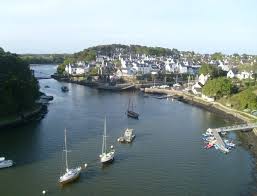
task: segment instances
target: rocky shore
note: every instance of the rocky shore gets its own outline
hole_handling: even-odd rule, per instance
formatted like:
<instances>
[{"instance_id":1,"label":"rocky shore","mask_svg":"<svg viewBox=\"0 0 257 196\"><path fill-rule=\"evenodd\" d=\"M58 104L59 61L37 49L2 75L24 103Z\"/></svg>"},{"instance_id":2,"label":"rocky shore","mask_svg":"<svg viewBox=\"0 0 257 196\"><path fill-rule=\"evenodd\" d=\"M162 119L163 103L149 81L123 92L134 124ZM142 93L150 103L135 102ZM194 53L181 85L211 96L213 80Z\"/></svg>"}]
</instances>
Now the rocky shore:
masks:
<instances>
[{"instance_id":1,"label":"rocky shore","mask_svg":"<svg viewBox=\"0 0 257 196\"><path fill-rule=\"evenodd\" d=\"M14 127L25 124L38 119L41 119L46 112L47 110L47 106L43 104L37 104L37 105L33 110L26 112L25 112L20 115L18 115L9 120L4 120L0 122L0 130L6 128Z\"/></svg>"},{"instance_id":2,"label":"rocky shore","mask_svg":"<svg viewBox=\"0 0 257 196\"><path fill-rule=\"evenodd\" d=\"M217 102L210 102L206 101L202 98L188 93L187 92L171 89L167 89L149 88L145 88L144 91L146 93L160 94L164 94L172 96L179 97L182 102L186 103L202 108L206 110L214 113L224 118L232 120L239 123L247 123L257 121L257 117L254 116L247 113L235 110L231 108L229 108Z\"/></svg>"}]
</instances>

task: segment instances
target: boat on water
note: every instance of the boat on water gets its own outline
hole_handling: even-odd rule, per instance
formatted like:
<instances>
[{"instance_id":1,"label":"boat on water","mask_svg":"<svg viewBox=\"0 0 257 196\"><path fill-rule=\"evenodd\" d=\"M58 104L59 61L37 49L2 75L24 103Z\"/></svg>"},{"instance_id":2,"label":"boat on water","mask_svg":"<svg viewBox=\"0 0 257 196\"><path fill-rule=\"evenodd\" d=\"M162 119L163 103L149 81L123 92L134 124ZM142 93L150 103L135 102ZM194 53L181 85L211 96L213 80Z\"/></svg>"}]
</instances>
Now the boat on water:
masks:
<instances>
[{"instance_id":1,"label":"boat on water","mask_svg":"<svg viewBox=\"0 0 257 196\"><path fill-rule=\"evenodd\" d=\"M50 101L54 99L54 97L52 96L42 95L41 94L40 99Z\"/></svg>"},{"instance_id":2,"label":"boat on water","mask_svg":"<svg viewBox=\"0 0 257 196\"><path fill-rule=\"evenodd\" d=\"M62 86L61 89L63 92L68 92L69 90L67 86Z\"/></svg>"},{"instance_id":3,"label":"boat on water","mask_svg":"<svg viewBox=\"0 0 257 196\"><path fill-rule=\"evenodd\" d=\"M213 147L215 145L213 143L209 143L203 148L208 149L209 149Z\"/></svg>"},{"instance_id":4,"label":"boat on water","mask_svg":"<svg viewBox=\"0 0 257 196\"><path fill-rule=\"evenodd\" d=\"M81 167L74 168L70 168L68 167L67 152L68 154L67 146L67 142L66 129L64 130L65 136L65 151L64 149L65 155L65 165L66 169L64 174L59 178L59 182L62 184L66 184L75 180L79 177L80 174L82 169Z\"/></svg>"},{"instance_id":5,"label":"boat on water","mask_svg":"<svg viewBox=\"0 0 257 196\"><path fill-rule=\"evenodd\" d=\"M123 143L131 143L135 137L134 129L131 129L127 128L124 133L124 135L118 138L117 141Z\"/></svg>"},{"instance_id":6,"label":"boat on water","mask_svg":"<svg viewBox=\"0 0 257 196\"><path fill-rule=\"evenodd\" d=\"M167 98L171 97L171 95L165 95L156 97L158 99L169 99Z\"/></svg>"},{"instance_id":7,"label":"boat on water","mask_svg":"<svg viewBox=\"0 0 257 196\"><path fill-rule=\"evenodd\" d=\"M13 165L13 161L11 160L5 160L5 157L0 157L0 168L4 168L11 167Z\"/></svg>"},{"instance_id":8,"label":"boat on water","mask_svg":"<svg viewBox=\"0 0 257 196\"><path fill-rule=\"evenodd\" d=\"M131 100L130 102L130 98L129 101L127 112L127 116L132 118L137 119L139 118L139 114L133 111L133 101L130 105Z\"/></svg>"},{"instance_id":9,"label":"boat on water","mask_svg":"<svg viewBox=\"0 0 257 196\"><path fill-rule=\"evenodd\" d=\"M100 162L103 163L103 164L112 162L114 160L115 150L113 146L110 147L110 149L107 149L107 144L106 137L107 139L106 132L106 118L105 116L104 127L103 141L102 146L102 152L99 156L100 158Z\"/></svg>"},{"instance_id":10,"label":"boat on water","mask_svg":"<svg viewBox=\"0 0 257 196\"><path fill-rule=\"evenodd\" d=\"M224 142L226 146L231 148L235 148L235 144L231 141L227 140L224 140Z\"/></svg>"}]
</instances>

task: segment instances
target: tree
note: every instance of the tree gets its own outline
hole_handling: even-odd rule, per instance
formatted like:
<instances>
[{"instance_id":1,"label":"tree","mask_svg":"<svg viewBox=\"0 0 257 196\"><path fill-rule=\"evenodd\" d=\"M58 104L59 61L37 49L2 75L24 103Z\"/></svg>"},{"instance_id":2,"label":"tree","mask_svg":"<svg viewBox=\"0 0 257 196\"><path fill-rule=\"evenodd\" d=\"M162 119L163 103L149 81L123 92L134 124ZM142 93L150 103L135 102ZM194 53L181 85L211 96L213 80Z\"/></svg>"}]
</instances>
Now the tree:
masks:
<instances>
[{"instance_id":1,"label":"tree","mask_svg":"<svg viewBox=\"0 0 257 196\"><path fill-rule=\"evenodd\" d=\"M223 56L225 55L221 54L223 53L217 52L213 54L212 53L211 59L214 60L218 61L219 60L223 60Z\"/></svg>"},{"instance_id":2,"label":"tree","mask_svg":"<svg viewBox=\"0 0 257 196\"><path fill-rule=\"evenodd\" d=\"M210 80L209 79L205 85L202 90L204 95L218 97L216 98L221 98L223 96L230 95L232 91L233 87L232 82L231 80L223 77L221 77L214 79Z\"/></svg>"},{"instance_id":3,"label":"tree","mask_svg":"<svg viewBox=\"0 0 257 196\"><path fill-rule=\"evenodd\" d=\"M218 69L215 67L211 65L207 64L204 64L200 67L199 72L199 73L205 75L209 74L211 77L215 77L218 76Z\"/></svg>"},{"instance_id":4,"label":"tree","mask_svg":"<svg viewBox=\"0 0 257 196\"><path fill-rule=\"evenodd\" d=\"M1 68L0 81L0 116L6 116L12 114L18 114L34 106L35 102L39 95L39 86L37 81L33 75L30 69L28 64L17 55L6 52L0 49L0 64Z\"/></svg>"},{"instance_id":5,"label":"tree","mask_svg":"<svg viewBox=\"0 0 257 196\"><path fill-rule=\"evenodd\" d=\"M61 64L59 65L58 65L57 69L57 73L61 75L63 75L63 74L65 70L65 66L66 68L65 64Z\"/></svg>"},{"instance_id":6,"label":"tree","mask_svg":"<svg viewBox=\"0 0 257 196\"><path fill-rule=\"evenodd\" d=\"M252 89L247 89L231 97L231 104L237 109L242 109L240 110L249 109L253 110L257 109L257 98L255 94L253 93Z\"/></svg>"}]
</instances>

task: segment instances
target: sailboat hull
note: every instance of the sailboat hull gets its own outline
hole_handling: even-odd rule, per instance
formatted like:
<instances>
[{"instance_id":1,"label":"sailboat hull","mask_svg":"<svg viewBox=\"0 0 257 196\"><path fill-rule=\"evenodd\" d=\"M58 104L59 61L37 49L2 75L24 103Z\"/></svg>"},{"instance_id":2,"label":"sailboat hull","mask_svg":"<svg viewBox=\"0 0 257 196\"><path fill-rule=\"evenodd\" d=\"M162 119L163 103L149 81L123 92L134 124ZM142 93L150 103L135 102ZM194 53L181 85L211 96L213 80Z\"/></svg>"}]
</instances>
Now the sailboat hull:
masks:
<instances>
[{"instance_id":1,"label":"sailboat hull","mask_svg":"<svg viewBox=\"0 0 257 196\"><path fill-rule=\"evenodd\" d=\"M139 118L139 114L135 112L128 110L127 112L127 116L131 118L138 119Z\"/></svg>"},{"instance_id":2,"label":"sailboat hull","mask_svg":"<svg viewBox=\"0 0 257 196\"><path fill-rule=\"evenodd\" d=\"M78 179L80 175L81 169L82 168L77 168L75 169L69 170L73 172L71 173L68 172L66 173L61 177L60 178L59 182L63 185L69 183L70 183Z\"/></svg>"},{"instance_id":3,"label":"sailboat hull","mask_svg":"<svg viewBox=\"0 0 257 196\"><path fill-rule=\"evenodd\" d=\"M106 164L104 163L109 163L113 162L114 158L115 151L114 150L107 153L104 153L100 155L100 159L101 163Z\"/></svg>"}]
</instances>

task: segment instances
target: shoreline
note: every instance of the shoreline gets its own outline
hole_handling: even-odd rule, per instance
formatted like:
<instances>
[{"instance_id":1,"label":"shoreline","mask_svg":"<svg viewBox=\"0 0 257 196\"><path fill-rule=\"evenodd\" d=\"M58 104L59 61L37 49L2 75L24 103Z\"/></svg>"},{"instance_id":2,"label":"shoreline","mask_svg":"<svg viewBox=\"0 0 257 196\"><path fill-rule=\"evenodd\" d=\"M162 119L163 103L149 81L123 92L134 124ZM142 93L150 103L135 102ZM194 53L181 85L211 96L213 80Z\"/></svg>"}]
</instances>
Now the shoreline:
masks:
<instances>
[{"instance_id":1,"label":"shoreline","mask_svg":"<svg viewBox=\"0 0 257 196\"><path fill-rule=\"evenodd\" d=\"M257 118L251 115L248 115L248 117L242 115L240 111L236 111L220 104L221 103L213 102L208 102L199 97L195 97L194 95L190 95L183 92L174 90L156 89L144 89L148 92L145 93L149 93L153 94L156 93L165 94L173 96L179 96L181 97L179 101L180 101L187 104L201 108L205 110L213 113L219 116L232 121L236 123L248 123L254 121L256 121ZM247 132L240 132L240 131L235 133L242 142L242 146L251 153L255 160L255 164L257 165L257 130L256 128L251 131Z\"/></svg>"},{"instance_id":2,"label":"shoreline","mask_svg":"<svg viewBox=\"0 0 257 196\"><path fill-rule=\"evenodd\" d=\"M10 120L7 120L0 122L0 130L6 128L14 127L26 124L35 120L37 119L34 119L40 115L40 114L44 115L42 114L47 110L47 106L43 104L38 104L38 105L34 110L27 112L23 114L23 118L22 116L15 116L14 119Z\"/></svg>"},{"instance_id":3,"label":"shoreline","mask_svg":"<svg viewBox=\"0 0 257 196\"><path fill-rule=\"evenodd\" d=\"M254 116L231 108L229 108L217 102L208 102L202 98L196 96L182 91L152 88L145 88L144 92L146 93L155 94L164 94L169 95L172 97L179 97L179 100L182 102L199 107L227 118L227 119L234 120L241 123L249 123L253 121L257 121L257 117Z\"/></svg>"}]
</instances>

